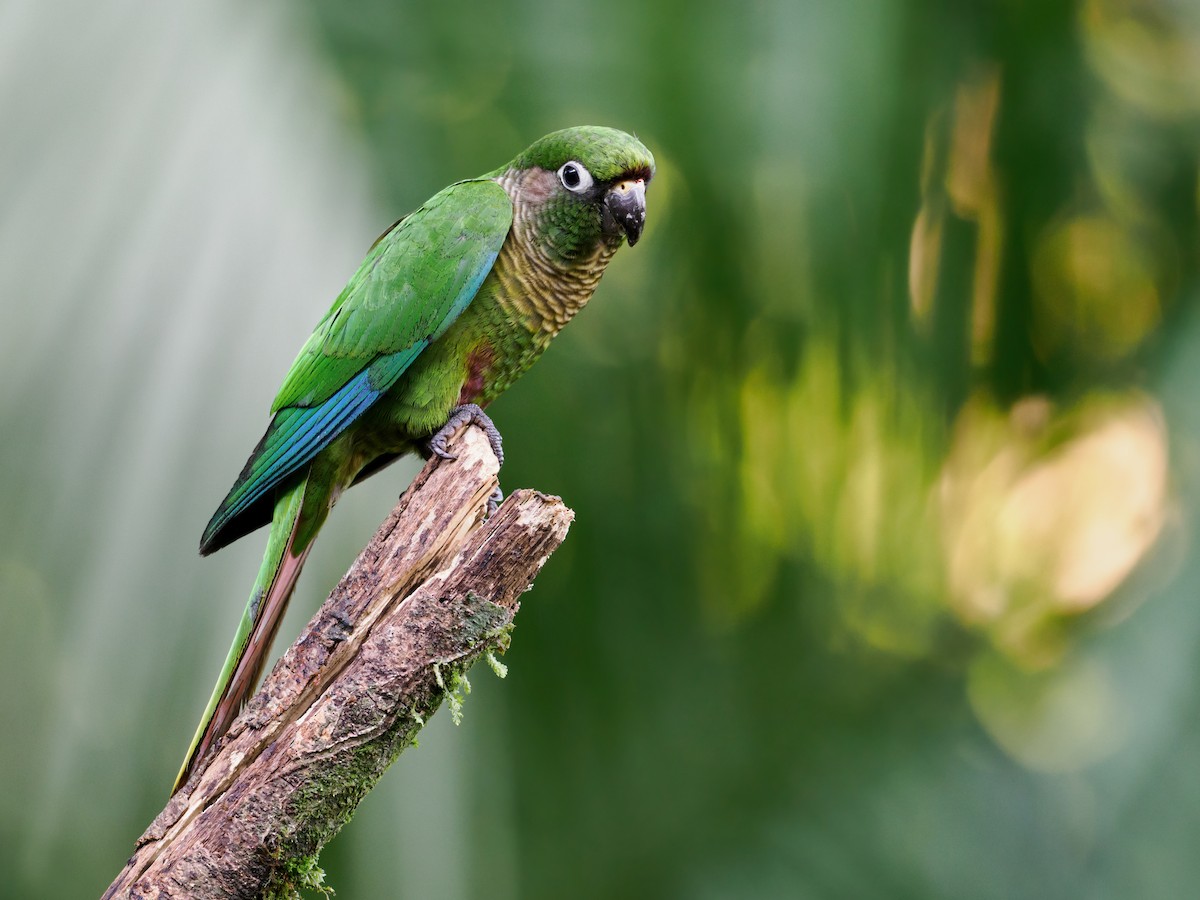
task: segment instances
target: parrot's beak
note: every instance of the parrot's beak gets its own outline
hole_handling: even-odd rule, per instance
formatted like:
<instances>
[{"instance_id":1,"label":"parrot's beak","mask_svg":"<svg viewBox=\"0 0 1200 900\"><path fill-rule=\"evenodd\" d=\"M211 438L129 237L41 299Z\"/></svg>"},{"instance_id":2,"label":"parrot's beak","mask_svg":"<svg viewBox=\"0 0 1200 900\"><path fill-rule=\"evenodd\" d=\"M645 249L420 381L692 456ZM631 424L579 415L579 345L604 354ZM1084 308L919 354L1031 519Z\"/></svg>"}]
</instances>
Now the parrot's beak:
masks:
<instances>
[{"instance_id":1,"label":"parrot's beak","mask_svg":"<svg viewBox=\"0 0 1200 900\"><path fill-rule=\"evenodd\" d=\"M605 196L606 219L611 218L611 224L616 228L623 230L630 246L635 245L640 237L645 223L645 180L641 178L629 178L613 185Z\"/></svg>"}]
</instances>

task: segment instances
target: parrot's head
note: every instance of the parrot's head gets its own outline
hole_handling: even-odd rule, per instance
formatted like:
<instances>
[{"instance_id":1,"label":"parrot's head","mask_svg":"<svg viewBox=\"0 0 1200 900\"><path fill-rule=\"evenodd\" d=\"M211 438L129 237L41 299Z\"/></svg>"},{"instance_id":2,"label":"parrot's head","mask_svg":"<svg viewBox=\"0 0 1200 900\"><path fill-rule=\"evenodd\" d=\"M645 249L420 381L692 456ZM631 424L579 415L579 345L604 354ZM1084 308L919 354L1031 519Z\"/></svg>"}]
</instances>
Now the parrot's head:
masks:
<instances>
[{"instance_id":1,"label":"parrot's head","mask_svg":"<svg viewBox=\"0 0 1200 900\"><path fill-rule=\"evenodd\" d=\"M517 220L529 214L547 250L563 260L581 259L602 247L613 251L625 238L632 247L640 238L646 218L645 193L655 170L653 154L635 137L615 129L597 126L581 126L554 132L536 142L498 173L502 179L519 186L514 193Z\"/></svg>"}]
</instances>

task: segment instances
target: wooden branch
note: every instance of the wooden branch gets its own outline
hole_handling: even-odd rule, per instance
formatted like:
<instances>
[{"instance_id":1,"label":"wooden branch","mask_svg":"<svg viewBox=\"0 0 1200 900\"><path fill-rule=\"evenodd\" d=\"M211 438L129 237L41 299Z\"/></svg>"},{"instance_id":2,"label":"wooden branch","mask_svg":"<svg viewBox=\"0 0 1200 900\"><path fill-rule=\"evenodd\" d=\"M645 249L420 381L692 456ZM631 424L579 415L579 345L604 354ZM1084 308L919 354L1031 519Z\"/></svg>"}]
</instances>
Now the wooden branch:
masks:
<instances>
[{"instance_id":1,"label":"wooden branch","mask_svg":"<svg viewBox=\"0 0 1200 900\"><path fill-rule=\"evenodd\" d=\"M528 490L515 491L486 523L482 520L487 498L497 483L498 464L481 430L470 426L450 444L457 461L430 459L373 539L214 750L150 825L104 898L250 898L285 892L314 868L318 851L352 815L358 803L446 698L455 706L461 676L483 653L505 649L519 598L567 533L574 514L559 499Z\"/></svg>"}]
</instances>

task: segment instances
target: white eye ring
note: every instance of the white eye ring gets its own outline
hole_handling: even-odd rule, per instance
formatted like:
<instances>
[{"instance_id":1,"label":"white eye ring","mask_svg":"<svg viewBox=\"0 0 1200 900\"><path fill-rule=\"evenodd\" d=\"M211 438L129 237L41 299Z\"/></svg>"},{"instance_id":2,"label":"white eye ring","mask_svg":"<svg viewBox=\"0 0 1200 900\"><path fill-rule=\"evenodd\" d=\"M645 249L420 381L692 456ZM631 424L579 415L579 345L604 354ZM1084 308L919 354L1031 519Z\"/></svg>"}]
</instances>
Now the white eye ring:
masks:
<instances>
[{"instance_id":1,"label":"white eye ring","mask_svg":"<svg viewBox=\"0 0 1200 900\"><path fill-rule=\"evenodd\" d=\"M574 193L584 193L593 186L593 178L586 168L581 164L575 161L569 161L558 169L558 177L563 186Z\"/></svg>"}]
</instances>

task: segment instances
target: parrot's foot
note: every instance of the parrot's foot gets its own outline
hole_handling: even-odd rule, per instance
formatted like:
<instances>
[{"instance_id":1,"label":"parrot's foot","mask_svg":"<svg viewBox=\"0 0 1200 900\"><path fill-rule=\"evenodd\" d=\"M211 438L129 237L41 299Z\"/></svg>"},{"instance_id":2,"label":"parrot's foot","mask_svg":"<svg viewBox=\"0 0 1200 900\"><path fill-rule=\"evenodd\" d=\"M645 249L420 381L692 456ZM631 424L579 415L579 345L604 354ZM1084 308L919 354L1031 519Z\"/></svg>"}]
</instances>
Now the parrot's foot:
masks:
<instances>
[{"instance_id":1,"label":"parrot's foot","mask_svg":"<svg viewBox=\"0 0 1200 900\"><path fill-rule=\"evenodd\" d=\"M459 427L472 423L478 425L486 435L499 464L503 466L504 458L501 435L492 421L477 404L464 404L454 408L445 424L433 435L429 442L430 451L443 459L452 460L456 458L447 448L447 443ZM496 495L489 497L489 511L493 511L492 502Z\"/></svg>"},{"instance_id":2,"label":"parrot's foot","mask_svg":"<svg viewBox=\"0 0 1200 900\"><path fill-rule=\"evenodd\" d=\"M503 491L498 484L489 496L487 502L487 517L489 518L496 513L497 509L503 501L504 497Z\"/></svg>"}]
</instances>

